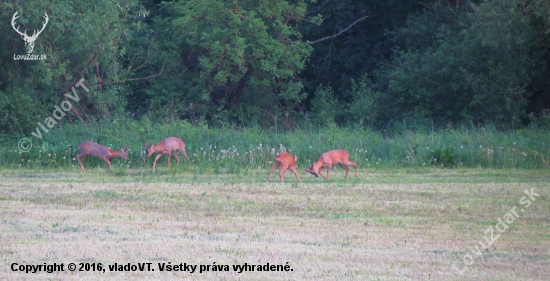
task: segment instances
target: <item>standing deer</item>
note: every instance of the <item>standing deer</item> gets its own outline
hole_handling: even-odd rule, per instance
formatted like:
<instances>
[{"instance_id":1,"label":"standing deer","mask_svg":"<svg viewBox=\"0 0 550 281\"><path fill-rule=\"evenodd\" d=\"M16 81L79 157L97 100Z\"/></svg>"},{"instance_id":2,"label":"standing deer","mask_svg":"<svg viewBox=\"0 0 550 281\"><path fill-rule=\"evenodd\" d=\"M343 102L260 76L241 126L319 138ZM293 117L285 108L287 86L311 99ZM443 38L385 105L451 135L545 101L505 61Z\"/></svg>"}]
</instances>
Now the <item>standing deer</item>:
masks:
<instances>
[{"instance_id":1,"label":"standing deer","mask_svg":"<svg viewBox=\"0 0 550 281\"><path fill-rule=\"evenodd\" d=\"M129 162L128 151L128 146L123 147L120 151L110 149L110 148L106 147L90 141L85 141L78 145L78 147L81 152L76 157L80 165L82 170L85 171L85 168L82 161L85 157L90 156L96 157L102 160L107 163L109 169L111 166L110 159L116 157L121 158Z\"/></svg>"},{"instance_id":2,"label":"standing deer","mask_svg":"<svg viewBox=\"0 0 550 281\"><path fill-rule=\"evenodd\" d=\"M301 184L302 182L296 170L297 164L296 165L297 158L286 152L282 152L277 155L277 156L275 160L275 163L271 168L268 173L268 175L266 181L268 181L270 175L276 168L280 166L281 167L278 173L280 177L281 182L284 182L285 174L286 174L286 170L289 169L294 173L298 180L299 180Z\"/></svg>"},{"instance_id":3,"label":"standing deer","mask_svg":"<svg viewBox=\"0 0 550 281\"><path fill-rule=\"evenodd\" d=\"M305 170L317 177L320 175L326 180L328 180L330 172L332 165L339 165L346 171L344 180L347 180L349 169L346 165L350 165L355 167L355 178L359 179L357 172L357 163L355 162L349 161L349 153L344 150L332 150L321 154L316 163L312 165L309 165L309 169ZM323 168L327 168L327 176L322 175L320 172Z\"/></svg>"},{"instance_id":4,"label":"standing deer","mask_svg":"<svg viewBox=\"0 0 550 281\"><path fill-rule=\"evenodd\" d=\"M153 170L155 170L157 160L164 154L168 154L168 164L170 167L171 159L171 154L173 153L177 160L178 165L180 164L181 160L178 155L178 151L182 153L185 158L186 158L188 163L190 162L189 158L186 153L185 148L185 144L180 138L174 137L169 137L159 142L159 144L155 146L154 143L146 143L146 158L150 157L154 152L160 152L155 158L153 165Z\"/></svg>"}]
</instances>

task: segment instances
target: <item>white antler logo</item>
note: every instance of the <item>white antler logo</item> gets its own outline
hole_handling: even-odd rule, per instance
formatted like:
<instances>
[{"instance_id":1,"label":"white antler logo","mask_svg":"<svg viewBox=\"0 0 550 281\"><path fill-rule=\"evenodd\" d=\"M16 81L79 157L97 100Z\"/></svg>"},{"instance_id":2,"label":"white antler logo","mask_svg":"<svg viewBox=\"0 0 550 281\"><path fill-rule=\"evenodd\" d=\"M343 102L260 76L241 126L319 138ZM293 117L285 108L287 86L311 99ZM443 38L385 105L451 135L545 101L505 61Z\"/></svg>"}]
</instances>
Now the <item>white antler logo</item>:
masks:
<instances>
[{"instance_id":1,"label":"white antler logo","mask_svg":"<svg viewBox=\"0 0 550 281\"><path fill-rule=\"evenodd\" d=\"M19 26L15 28L15 20L20 17L17 16L18 12L17 10L16 12L13 16L11 22L12 26L17 33L19 33L25 42L25 46L28 54L30 54L33 52L34 46L35 41L40 33L43 31L47 24L49 19L47 13L46 15L46 12L44 17L45 21L41 30L40 31L34 30L33 35L29 37L26 33L27 29L23 33L18 30Z\"/></svg>"}]
</instances>

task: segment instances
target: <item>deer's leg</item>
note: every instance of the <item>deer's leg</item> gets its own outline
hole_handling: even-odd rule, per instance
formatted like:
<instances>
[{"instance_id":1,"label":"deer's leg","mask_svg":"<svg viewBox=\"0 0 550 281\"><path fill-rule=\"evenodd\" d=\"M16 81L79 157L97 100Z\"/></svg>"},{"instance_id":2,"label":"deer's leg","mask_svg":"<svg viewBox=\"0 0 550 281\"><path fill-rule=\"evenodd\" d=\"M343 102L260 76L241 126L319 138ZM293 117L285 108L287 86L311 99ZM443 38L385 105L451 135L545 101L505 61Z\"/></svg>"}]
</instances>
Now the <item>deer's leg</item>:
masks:
<instances>
[{"instance_id":1,"label":"deer's leg","mask_svg":"<svg viewBox=\"0 0 550 281\"><path fill-rule=\"evenodd\" d=\"M85 168L82 161L84 158L88 156L89 155L84 154L80 154L76 156L76 158L78 161L81 167L82 171L85 171Z\"/></svg>"},{"instance_id":2,"label":"deer's leg","mask_svg":"<svg viewBox=\"0 0 550 281\"><path fill-rule=\"evenodd\" d=\"M268 181L271 173L278 167L279 167L280 163L276 161L275 163L270 169L268 173L268 175L266 181Z\"/></svg>"},{"instance_id":3,"label":"deer's leg","mask_svg":"<svg viewBox=\"0 0 550 281\"><path fill-rule=\"evenodd\" d=\"M290 170L294 173L296 177L299 181L301 184L302 182L300 178L295 167L291 167Z\"/></svg>"},{"instance_id":4,"label":"deer's leg","mask_svg":"<svg viewBox=\"0 0 550 281\"><path fill-rule=\"evenodd\" d=\"M327 167L327 177L324 179L328 180L329 179L329 175L332 165L328 166Z\"/></svg>"},{"instance_id":5,"label":"deer's leg","mask_svg":"<svg viewBox=\"0 0 550 281\"><path fill-rule=\"evenodd\" d=\"M177 160L177 164L179 167L181 160L178 154L178 150L174 150L176 151L173 151L173 153Z\"/></svg>"},{"instance_id":6,"label":"deer's leg","mask_svg":"<svg viewBox=\"0 0 550 281\"><path fill-rule=\"evenodd\" d=\"M331 166L325 166L327 167L323 167L319 168L318 173L320 175L326 180L328 180L328 178ZM321 173L322 169L323 169L326 168L327 170L327 175L326 177Z\"/></svg>"},{"instance_id":7,"label":"deer's leg","mask_svg":"<svg viewBox=\"0 0 550 281\"><path fill-rule=\"evenodd\" d=\"M171 161L171 156L172 152L169 151L168 154L168 167L170 167Z\"/></svg>"},{"instance_id":8,"label":"deer's leg","mask_svg":"<svg viewBox=\"0 0 550 281\"><path fill-rule=\"evenodd\" d=\"M179 150L183 155L186 159L189 164L190 162L189 158L186 153L185 147L181 148Z\"/></svg>"},{"instance_id":9,"label":"deer's leg","mask_svg":"<svg viewBox=\"0 0 550 281\"><path fill-rule=\"evenodd\" d=\"M355 170L355 176L358 180L359 179L358 174L358 167L356 162L351 162L355 165L353 165Z\"/></svg>"},{"instance_id":10,"label":"deer's leg","mask_svg":"<svg viewBox=\"0 0 550 281\"><path fill-rule=\"evenodd\" d=\"M345 164L341 163L339 164L345 171L345 178L343 179L347 180L348 172L349 174L349 169Z\"/></svg>"},{"instance_id":11,"label":"deer's leg","mask_svg":"<svg viewBox=\"0 0 550 281\"><path fill-rule=\"evenodd\" d=\"M288 167L288 164L283 164L281 168L278 173L280 177L281 182L284 182L284 179L286 171Z\"/></svg>"},{"instance_id":12,"label":"deer's leg","mask_svg":"<svg viewBox=\"0 0 550 281\"><path fill-rule=\"evenodd\" d=\"M355 176L358 180L359 179L358 174L358 167L356 162L349 161L345 164L353 166L355 170Z\"/></svg>"},{"instance_id":13,"label":"deer's leg","mask_svg":"<svg viewBox=\"0 0 550 281\"><path fill-rule=\"evenodd\" d=\"M104 158L100 158L108 165L109 170L111 168L111 164L108 158L106 157L102 157Z\"/></svg>"},{"instance_id":14,"label":"deer's leg","mask_svg":"<svg viewBox=\"0 0 550 281\"><path fill-rule=\"evenodd\" d=\"M153 169L154 171L156 167L156 163L159 158L164 154L160 153L155 157L155 159L153 165Z\"/></svg>"}]
</instances>

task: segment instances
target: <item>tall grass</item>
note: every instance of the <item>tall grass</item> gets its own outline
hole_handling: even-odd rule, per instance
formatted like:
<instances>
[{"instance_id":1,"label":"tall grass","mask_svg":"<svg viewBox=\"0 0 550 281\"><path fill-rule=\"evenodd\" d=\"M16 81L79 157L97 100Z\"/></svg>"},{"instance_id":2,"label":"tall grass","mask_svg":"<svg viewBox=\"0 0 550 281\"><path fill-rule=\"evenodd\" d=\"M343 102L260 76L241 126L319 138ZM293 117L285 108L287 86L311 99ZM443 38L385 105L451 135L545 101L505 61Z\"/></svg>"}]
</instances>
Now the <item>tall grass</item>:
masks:
<instances>
[{"instance_id":1,"label":"tall grass","mask_svg":"<svg viewBox=\"0 0 550 281\"><path fill-rule=\"evenodd\" d=\"M100 121L93 123L68 125L52 129L49 133L42 134L42 140L30 135L33 146L29 152L20 152L17 145L19 137L1 137L0 166L13 168L22 167L64 167L80 169L75 157L78 152L77 146L81 141L90 140L115 149L128 145L131 159L129 164L119 159L112 162L116 166L135 168L152 167L152 158L144 159L145 142L157 143L168 136L176 136L184 139L193 169L199 171L221 173L236 173L246 169L266 169L273 164L274 158L279 152L286 151L298 156L298 164L303 167L309 162L314 162L325 151L333 149L347 149L350 153L350 160L358 162L360 167L372 169L382 169L408 167L434 167L456 168L465 167L530 169L547 168L540 155L550 156L550 131L528 129L504 132L486 128L468 128L421 132L406 130L395 133L388 137L367 128L344 128L332 125L322 128L301 128L288 133L268 131L257 128L238 127L210 128L206 125L196 126L184 121L167 124L155 124L144 118L139 121L128 119L117 119L113 121ZM106 167L102 161L90 157L85 160L86 167ZM158 163L158 168L166 166L165 155Z\"/></svg>"}]
</instances>

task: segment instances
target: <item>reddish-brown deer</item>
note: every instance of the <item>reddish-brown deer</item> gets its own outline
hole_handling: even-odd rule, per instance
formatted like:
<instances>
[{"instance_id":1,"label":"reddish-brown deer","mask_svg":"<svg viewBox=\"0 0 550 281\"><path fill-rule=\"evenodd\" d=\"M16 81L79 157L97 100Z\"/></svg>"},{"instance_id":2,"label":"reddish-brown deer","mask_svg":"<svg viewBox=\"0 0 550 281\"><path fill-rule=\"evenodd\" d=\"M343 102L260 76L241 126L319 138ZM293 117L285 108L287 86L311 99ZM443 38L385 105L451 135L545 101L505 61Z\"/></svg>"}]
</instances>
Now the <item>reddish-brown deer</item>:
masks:
<instances>
[{"instance_id":1,"label":"reddish-brown deer","mask_svg":"<svg viewBox=\"0 0 550 281\"><path fill-rule=\"evenodd\" d=\"M271 173L278 167L281 167L278 173L280 177L281 182L284 182L285 174L286 174L286 170L289 169L293 172L299 181L302 182L297 172L296 167L297 169L297 163L296 165L297 158L286 152L282 152L277 155L277 156L275 160L275 163L271 168L268 173L267 180L265 181L268 181Z\"/></svg>"},{"instance_id":2,"label":"reddish-brown deer","mask_svg":"<svg viewBox=\"0 0 550 281\"><path fill-rule=\"evenodd\" d=\"M155 158L153 165L153 170L155 170L157 160L164 154L168 154L168 164L170 167L172 152L177 160L177 164L179 165L181 161L180 157L178 155L178 151L182 153L185 158L186 158L188 163L190 162L189 158L186 153L185 148L185 144L180 138L174 137L170 137L160 141L158 145L154 145L153 143L146 143L146 157L150 157L153 153L160 152Z\"/></svg>"},{"instance_id":3,"label":"reddish-brown deer","mask_svg":"<svg viewBox=\"0 0 550 281\"><path fill-rule=\"evenodd\" d=\"M340 165L345 171L345 180L347 180L349 170L348 165L355 167L355 178L359 179L357 172L357 163L355 162L349 161L349 153L344 150L332 150L322 154L314 165L309 165L309 169L305 170L317 177L320 175L326 180L328 180L330 171L333 165ZM327 175L326 177L319 172L324 168L327 168Z\"/></svg>"},{"instance_id":4,"label":"reddish-brown deer","mask_svg":"<svg viewBox=\"0 0 550 281\"><path fill-rule=\"evenodd\" d=\"M85 171L85 168L83 164L82 160L88 156L96 157L102 160L107 163L109 169L111 165L110 159L116 157L121 158L129 162L128 151L128 146L123 147L120 151L114 150L109 148L90 141L85 141L78 145L78 147L81 152L76 157L80 165L82 170Z\"/></svg>"}]
</instances>

